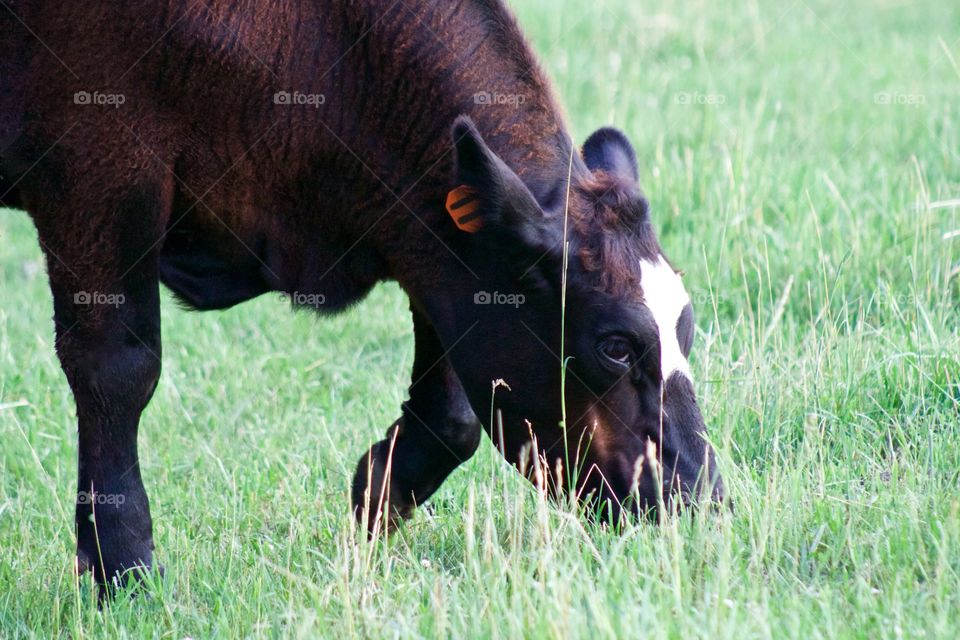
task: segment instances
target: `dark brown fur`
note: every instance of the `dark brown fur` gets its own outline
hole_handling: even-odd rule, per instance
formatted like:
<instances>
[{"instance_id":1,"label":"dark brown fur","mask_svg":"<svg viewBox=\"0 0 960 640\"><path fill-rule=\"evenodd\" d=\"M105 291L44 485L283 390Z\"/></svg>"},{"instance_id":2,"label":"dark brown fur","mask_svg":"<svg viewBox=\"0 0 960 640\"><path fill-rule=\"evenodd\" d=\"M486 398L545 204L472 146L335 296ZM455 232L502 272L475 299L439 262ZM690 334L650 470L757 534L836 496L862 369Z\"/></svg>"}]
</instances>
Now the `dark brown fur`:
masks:
<instances>
[{"instance_id":1,"label":"dark brown fur","mask_svg":"<svg viewBox=\"0 0 960 640\"><path fill-rule=\"evenodd\" d=\"M159 280L196 310L227 307L272 290L324 299L319 311L335 311L361 299L379 280L396 279L410 297L417 345L412 384L401 417L360 462L354 484L354 506L375 530L381 515L402 516L431 495L448 474L477 448L494 378L507 378L514 390L501 394L505 431L485 425L508 459L519 465L533 423L544 455L565 459L558 447L562 243L569 186L570 295L566 353L577 356L567 394L573 443L601 429L596 450L578 458L592 466L577 488L616 504L635 491L633 466L649 440L676 457L688 490L707 453L698 449L702 423L689 385L676 387L688 433L676 440L661 438L654 427L660 380L643 365L614 378L596 360L594 328L627 321L650 329L641 308L638 260L660 254L638 186L632 149L616 132L602 130L580 157L550 88L512 16L499 0L330 0L326 2L95 2L8 0L0 15L0 190L5 203L22 206L32 215L47 261L54 301L58 354L77 401L80 437L79 490L127 496L124 507L97 508L98 532L89 525L91 505L77 504L78 556L102 580L152 563L152 526L137 463L136 427L160 375ZM461 182L477 189L483 199L484 228L475 235L460 232L443 210L446 193ZM528 302L515 310L474 305L474 297L483 290L522 293ZM126 301L117 307L82 303L83 292L119 295ZM80 92L123 97L118 106L77 104ZM663 488L642 478L642 509L654 505ZM277 104L279 92L315 96L313 104ZM512 97L506 104L485 104L475 98L479 92Z\"/></svg>"}]
</instances>

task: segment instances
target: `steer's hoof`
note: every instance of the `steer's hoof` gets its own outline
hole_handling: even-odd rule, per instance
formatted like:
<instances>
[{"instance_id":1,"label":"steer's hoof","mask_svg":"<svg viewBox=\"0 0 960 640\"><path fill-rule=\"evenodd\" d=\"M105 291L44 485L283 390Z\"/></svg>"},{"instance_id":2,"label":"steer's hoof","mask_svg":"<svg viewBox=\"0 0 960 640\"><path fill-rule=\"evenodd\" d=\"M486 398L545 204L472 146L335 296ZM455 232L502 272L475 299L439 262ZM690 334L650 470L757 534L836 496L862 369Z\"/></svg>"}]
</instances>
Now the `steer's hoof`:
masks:
<instances>
[{"instance_id":1,"label":"steer's hoof","mask_svg":"<svg viewBox=\"0 0 960 640\"><path fill-rule=\"evenodd\" d=\"M381 504L375 508L369 502L359 506L355 506L355 513L361 526L366 522L368 533L372 536L382 533L391 534L398 530L403 521L411 518L414 512L415 506L408 503L404 503L400 497L395 491L391 491L386 505Z\"/></svg>"},{"instance_id":2,"label":"steer's hoof","mask_svg":"<svg viewBox=\"0 0 960 640\"><path fill-rule=\"evenodd\" d=\"M386 472L386 464L375 454L375 446L373 451L364 456L359 463L354 480L352 494L352 508L358 523L366 528L369 536L373 537L381 533L389 534L395 531L402 521L411 517L416 505L400 491L391 480Z\"/></svg>"},{"instance_id":3,"label":"steer's hoof","mask_svg":"<svg viewBox=\"0 0 960 640\"><path fill-rule=\"evenodd\" d=\"M131 568L113 571L107 570L107 579L103 580L103 569L94 564L95 560L88 553L78 550L77 554L74 559L74 569L75 577L79 582L87 572L92 573L97 587L99 606L103 606L115 598L124 596L137 597L149 595L149 583L158 578L162 579L165 573L163 566L155 566L141 562L132 563Z\"/></svg>"},{"instance_id":4,"label":"steer's hoof","mask_svg":"<svg viewBox=\"0 0 960 640\"><path fill-rule=\"evenodd\" d=\"M84 551L78 551L74 559L74 574L78 579L88 572L92 572L93 568L91 558Z\"/></svg>"}]
</instances>

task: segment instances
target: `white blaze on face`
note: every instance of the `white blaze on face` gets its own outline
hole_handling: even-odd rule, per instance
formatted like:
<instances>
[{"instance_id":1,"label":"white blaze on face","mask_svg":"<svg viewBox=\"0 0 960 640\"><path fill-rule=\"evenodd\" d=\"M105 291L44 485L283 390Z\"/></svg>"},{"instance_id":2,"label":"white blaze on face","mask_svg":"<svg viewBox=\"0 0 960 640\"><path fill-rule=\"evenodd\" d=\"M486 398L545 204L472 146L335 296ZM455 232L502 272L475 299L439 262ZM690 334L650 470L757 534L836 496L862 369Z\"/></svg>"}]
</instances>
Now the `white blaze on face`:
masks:
<instances>
[{"instance_id":1,"label":"white blaze on face","mask_svg":"<svg viewBox=\"0 0 960 640\"><path fill-rule=\"evenodd\" d=\"M643 293L644 303L653 315L660 338L661 364L662 378L665 383L673 373L678 372L692 380L689 364L681 350L677 334L677 323L683 309L690 303L690 299L682 283L680 276L673 270L662 256L658 256L656 261L641 260L641 286Z\"/></svg>"}]
</instances>

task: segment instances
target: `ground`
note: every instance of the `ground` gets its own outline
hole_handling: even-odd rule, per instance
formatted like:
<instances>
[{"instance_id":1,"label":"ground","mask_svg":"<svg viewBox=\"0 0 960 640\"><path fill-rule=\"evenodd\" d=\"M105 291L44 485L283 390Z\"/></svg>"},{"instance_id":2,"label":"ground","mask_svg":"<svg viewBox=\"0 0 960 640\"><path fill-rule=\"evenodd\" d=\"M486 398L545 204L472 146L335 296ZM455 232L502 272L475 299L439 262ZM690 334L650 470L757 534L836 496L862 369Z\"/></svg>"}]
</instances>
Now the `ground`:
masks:
<instances>
[{"instance_id":1,"label":"ground","mask_svg":"<svg viewBox=\"0 0 960 640\"><path fill-rule=\"evenodd\" d=\"M388 542L365 543L348 516L349 482L356 459L398 414L412 360L412 329L401 291L382 285L361 306L335 319L318 320L272 295L223 313L190 314L163 298L164 373L141 430L142 469L153 507L158 558L167 568L147 597L122 601L99 613L89 581L77 588L71 576L76 434L72 398L53 351L51 305L35 233L23 212L0 213L0 636L141 637L321 636L334 637L669 637L673 638L952 637L960 624L960 277L960 110L960 5L939 1L754 0L743 2L513 0L524 26L553 79L579 141L600 125L614 124L628 132L639 152L643 185L667 253L683 270L698 316L692 368L735 511L630 526L620 534L585 525L564 507L546 503L484 443L477 457L454 474L424 511Z\"/></svg>"}]
</instances>

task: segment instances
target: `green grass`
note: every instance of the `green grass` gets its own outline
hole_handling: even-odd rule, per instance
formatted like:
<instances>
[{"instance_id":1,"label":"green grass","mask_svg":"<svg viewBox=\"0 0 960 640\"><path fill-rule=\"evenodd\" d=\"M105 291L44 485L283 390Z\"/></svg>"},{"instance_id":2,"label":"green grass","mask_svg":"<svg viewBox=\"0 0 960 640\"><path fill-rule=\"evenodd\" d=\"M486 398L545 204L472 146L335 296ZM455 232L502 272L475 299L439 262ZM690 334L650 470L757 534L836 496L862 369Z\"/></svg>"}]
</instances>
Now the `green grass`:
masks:
<instances>
[{"instance_id":1,"label":"green grass","mask_svg":"<svg viewBox=\"0 0 960 640\"><path fill-rule=\"evenodd\" d=\"M960 226L960 207L936 205L960 196L960 6L943 1L649 2L515 0L514 5L566 105L577 139L610 122L628 131L641 155L642 178L668 254L683 269L699 315L693 368L736 512L630 526L620 535L585 526L563 507L544 502L488 445L449 479L431 504L388 543L366 544L348 517L348 485L356 459L398 414L412 361L411 325L401 291L386 285L345 316L318 321L268 297L224 313L190 314L164 299L164 375L140 430L143 471L153 508L158 556L167 573L151 594L98 613L89 583L78 591L71 577L76 434L73 401L52 349L52 311L34 232L25 214L3 211L0 219L0 636L192 636L464 637L951 638L960 626L960 238L943 239Z\"/></svg>"}]
</instances>

